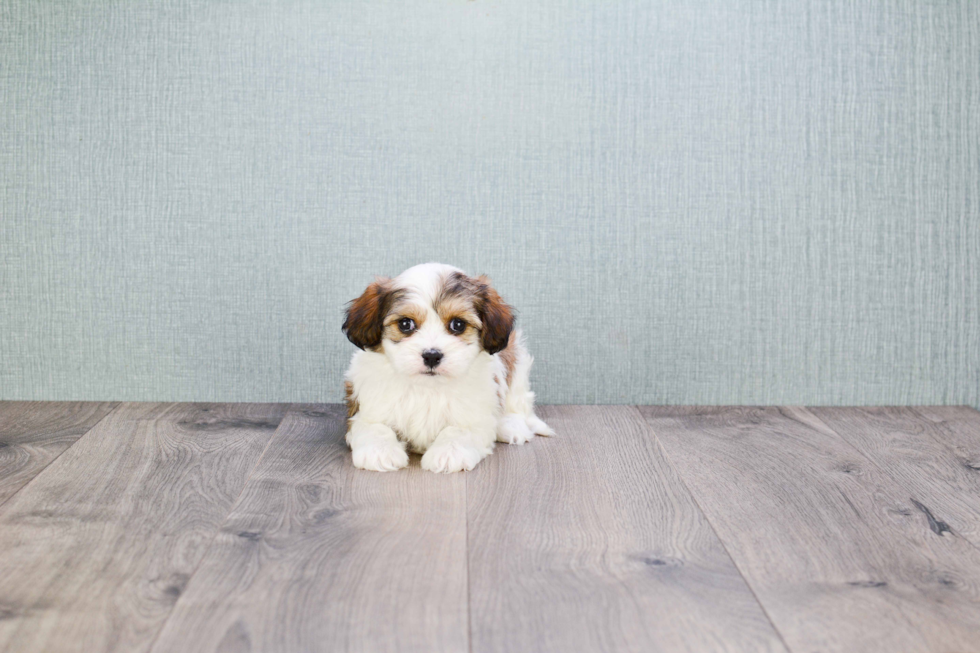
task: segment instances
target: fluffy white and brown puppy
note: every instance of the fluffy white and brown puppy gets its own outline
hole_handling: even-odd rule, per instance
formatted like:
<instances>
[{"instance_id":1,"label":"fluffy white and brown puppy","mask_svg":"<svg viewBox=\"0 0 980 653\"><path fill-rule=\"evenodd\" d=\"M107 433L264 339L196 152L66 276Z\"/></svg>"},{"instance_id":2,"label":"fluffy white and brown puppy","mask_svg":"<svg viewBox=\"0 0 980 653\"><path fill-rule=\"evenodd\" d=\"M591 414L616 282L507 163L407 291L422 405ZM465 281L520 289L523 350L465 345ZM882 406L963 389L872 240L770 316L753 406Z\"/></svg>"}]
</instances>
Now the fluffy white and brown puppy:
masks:
<instances>
[{"instance_id":1,"label":"fluffy white and brown puppy","mask_svg":"<svg viewBox=\"0 0 980 653\"><path fill-rule=\"evenodd\" d=\"M409 269L393 279L378 279L350 303L343 329L349 340L361 350L355 353L345 377L348 416L347 438L356 468L391 472L409 464L405 446L422 455L421 467L434 472L470 470L492 451L496 441L521 445L537 435L553 435L553 431L535 415L528 377L532 361L514 324L513 312L484 277L471 278L455 267L429 262Z\"/></svg>"}]
</instances>

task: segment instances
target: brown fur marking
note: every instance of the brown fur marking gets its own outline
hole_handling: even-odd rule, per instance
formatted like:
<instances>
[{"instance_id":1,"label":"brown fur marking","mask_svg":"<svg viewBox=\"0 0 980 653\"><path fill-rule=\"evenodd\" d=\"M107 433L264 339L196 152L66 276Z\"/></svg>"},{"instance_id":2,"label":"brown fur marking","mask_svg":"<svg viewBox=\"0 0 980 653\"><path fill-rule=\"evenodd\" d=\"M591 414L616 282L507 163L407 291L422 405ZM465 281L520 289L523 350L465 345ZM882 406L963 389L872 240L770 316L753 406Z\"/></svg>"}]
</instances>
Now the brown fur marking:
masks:
<instances>
[{"instance_id":1,"label":"brown fur marking","mask_svg":"<svg viewBox=\"0 0 980 653\"><path fill-rule=\"evenodd\" d=\"M500 360L504 364L506 372L506 382L509 389L512 381L514 369L516 365L517 349L515 338L515 333L513 330L509 336L507 346L499 352Z\"/></svg>"},{"instance_id":2,"label":"brown fur marking","mask_svg":"<svg viewBox=\"0 0 980 653\"><path fill-rule=\"evenodd\" d=\"M513 327L514 321L512 310L492 287L490 279L484 276L473 278L459 272L455 272L448 277L440 294L435 303L436 309L447 323L451 317L458 316L479 331L483 347L489 354L495 354L506 347ZM472 307L466 311L467 303ZM477 320L472 319L474 313Z\"/></svg>"},{"instance_id":3,"label":"brown fur marking","mask_svg":"<svg viewBox=\"0 0 980 653\"><path fill-rule=\"evenodd\" d=\"M446 278L439 296L436 299L434 304L437 309L442 302L454 297L473 298L477 296L480 290L478 282L474 279L458 271L452 273Z\"/></svg>"},{"instance_id":4,"label":"brown fur marking","mask_svg":"<svg viewBox=\"0 0 980 653\"><path fill-rule=\"evenodd\" d=\"M473 297L466 298L458 297L442 298L435 308L444 324L448 324L452 318L458 317L468 324L466 325L479 329L482 325L479 315L475 310Z\"/></svg>"},{"instance_id":5,"label":"brown fur marking","mask_svg":"<svg viewBox=\"0 0 980 653\"><path fill-rule=\"evenodd\" d=\"M407 334L402 333L398 326L399 320L405 317L412 319L416 325L416 330L421 328L426 319L426 312L421 308L416 305L406 302L399 301L391 308L390 312L384 320L384 337L394 342L399 342L411 336L414 332Z\"/></svg>"},{"instance_id":6,"label":"brown fur marking","mask_svg":"<svg viewBox=\"0 0 980 653\"><path fill-rule=\"evenodd\" d=\"M342 329L352 343L361 349L376 350L380 346L383 334L384 322L392 304L400 295L400 291L391 288L391 279L380 278L370 284L361 296L350 302Z\"/></svg>"},{"instance_id":7,"label":"brown fur marking","mask_svg":"<svg viewBox=\"0 0 980 653\"><path fill-rule=\"evenodd\" d=\"M345 401L347 412L347 421L348 431L350 428L351 420L359 411L359 403L353 395L353 384L347 380L345 383Z\"/></svg>"},{"instance_id":8,"label":"brown fur marking","mask_svg":"<svg viewBox=\"0 0 980 653\"><path fill-rule=\"evenodd\" d=\"M497 353L507 347L515 321L511 307L505 303L497 292L490 284L490 279L485 276L479 276L476 280L481 286L481 305L478 305L478 311L483 322L482 336L484 349L491 354Z\"/></svg>"}]
</instances>

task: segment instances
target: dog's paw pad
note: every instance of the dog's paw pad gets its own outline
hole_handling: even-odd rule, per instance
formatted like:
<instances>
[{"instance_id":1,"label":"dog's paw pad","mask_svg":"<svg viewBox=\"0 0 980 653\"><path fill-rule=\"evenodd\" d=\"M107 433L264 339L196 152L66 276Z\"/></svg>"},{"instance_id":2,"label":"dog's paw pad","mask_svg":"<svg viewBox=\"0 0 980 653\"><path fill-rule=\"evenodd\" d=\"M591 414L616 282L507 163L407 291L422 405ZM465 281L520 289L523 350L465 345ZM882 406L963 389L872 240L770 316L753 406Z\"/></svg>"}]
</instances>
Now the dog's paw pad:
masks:
<instances>
[{"instance_id":1,"label":"dog's paw pad","mask_svg":"<svg viewBox=\"0 0 980 653\"><path fill-rule=\"evenodd\" d=\"M533 438L534 434L522 415L512 414L504 415L498 422L497 429L497 441L504 443L521 445L527 442Z\"/></svg>"},{"instance_id":2,"label":"dog's paw pad","mask_svg":"<svg viewBox=\"0 0 980 653\"><path fill-rule=\"evenodd\" d=\"M472 447L458 443L451 442L447 443L438 443L431 446L421 459L421 467L426 470L437 473L449 473L472 469L483 459L483 454L478 450Z\"/></svg>"},{"instance_id":3,"label":"dog's paw pad","mask_svg":"<svg viewBox=\"0 0 980 653\"><path fill-rule=\"evenodd\" d=\"M360 447L353 450L352 454L354 466L361 469L380 472L395 471L408 465L408 455L399 443L387 443L385 444L373 444Z\"/></svg>"}]
</instances>

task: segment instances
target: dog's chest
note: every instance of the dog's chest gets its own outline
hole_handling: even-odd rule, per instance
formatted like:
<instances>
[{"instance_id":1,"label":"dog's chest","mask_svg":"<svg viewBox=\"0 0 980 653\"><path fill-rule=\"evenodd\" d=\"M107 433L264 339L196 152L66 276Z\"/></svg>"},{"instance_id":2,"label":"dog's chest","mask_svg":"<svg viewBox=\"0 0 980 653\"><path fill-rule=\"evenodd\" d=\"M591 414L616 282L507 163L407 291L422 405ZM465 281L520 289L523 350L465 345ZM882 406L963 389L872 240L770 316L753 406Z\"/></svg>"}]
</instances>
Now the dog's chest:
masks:
<instances>
[{"instance_id":1,"label":"dog's chest","mask_svg":"<svg viewBox=\"0 0 980 653\"><path fill-rule=\"evenodd\" d=\"M496 391L490 382L479 383L455 382L426 385L404 386L396 396L391 397L385 421L414 451L423 452L446 427L453 426L464 428L474 428L485 423L499 412Z\"/></svg>"}]
</instances>

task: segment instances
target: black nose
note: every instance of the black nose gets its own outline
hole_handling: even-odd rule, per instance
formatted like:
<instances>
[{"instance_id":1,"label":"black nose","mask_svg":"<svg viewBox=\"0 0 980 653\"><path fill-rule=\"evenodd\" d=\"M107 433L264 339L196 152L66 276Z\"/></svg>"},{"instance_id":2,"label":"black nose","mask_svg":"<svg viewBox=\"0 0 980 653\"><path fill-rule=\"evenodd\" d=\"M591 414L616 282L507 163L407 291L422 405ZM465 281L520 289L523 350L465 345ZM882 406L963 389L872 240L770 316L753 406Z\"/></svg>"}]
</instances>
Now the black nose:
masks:
<instances>
[{"instance_id":1,"label":"black nose","mask_svg":"<svg viewBox=\"0 0 980 653\"><path fill-rule=\"evenodd\" d=\"M422 351L422 357L426 365L431 369L438 366L443 357L443 352L433 349Z\"/></svg>"}]
</instances>

